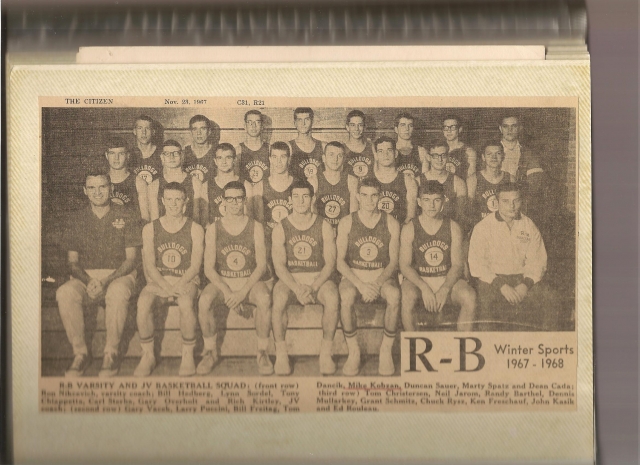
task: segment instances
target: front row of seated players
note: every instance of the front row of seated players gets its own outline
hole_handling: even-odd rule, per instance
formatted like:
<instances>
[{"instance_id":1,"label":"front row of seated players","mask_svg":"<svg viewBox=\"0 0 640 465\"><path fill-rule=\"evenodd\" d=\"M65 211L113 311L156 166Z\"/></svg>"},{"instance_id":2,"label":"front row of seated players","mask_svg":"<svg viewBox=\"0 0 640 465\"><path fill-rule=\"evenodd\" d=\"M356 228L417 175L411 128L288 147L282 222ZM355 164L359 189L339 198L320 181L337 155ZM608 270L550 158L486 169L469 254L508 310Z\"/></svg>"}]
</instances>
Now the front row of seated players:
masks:
<instances>
[{"instance_id":1,"label":"front row of seated players","mask_svg":"<svg viewBox=\"0 0 640 465\"><path fill-rule=\"evenodd\" d=\"M197 371L203 374L211 370L217 361L216 316L212 310L222 302L232 310L242 313L244 300L257 305L258 367L261 374L270 374L273 368L266 352L271 322L277 343L276 372L283 374L291 371L283 337L286 330L286 306L293 294L300 303L324 303L321 373L331 374L336 368L331 358L331 345L339 313L350 353L342 372L351 375L358 372L360 361L353 304L359 294L365 303L382 298L386 303L379 372L390 375L394 370L391 349L401 308L404 330L414 329L416 302L421 298L427 312L438 314L448 300L461 307L457 323L459 330L472 329L475 293L465 281L460 280L463 257L460 225L442 215L446 200L443 185L433 180L421 179L419 195L420 216L405 223L402 231L393 216L381 211L383 187L376 176L361 180L354 201L360 209L349 214L341 211L336 250L330 225L313 214L314 187L306 181L295 181L288 173L289 145L275 142L271 149L269 178L262 180L269 185L278 176L284 178L277 193L287 205L280 218L271 211L266 186L259 201L270 229L263 233L261 223L249 219L245 212L247 183L232 181L221 189L225 213L207 229L205 252L203 248L204 230L185 214L190 199L184 181L165 183L160 193L164 216L144 226L143 239L143 263L148 285L142 292L138 303L138 325L144 354L135 374L148 375L154 368L152 309L160 301L175 301L180 308L183 348L182 375L194 374L195 310L202 255L209 284L200 298L199 315L205 341L205 353ZM103 173L91 173L86 177L84 190L92 206L80 220L91 228L89 233L74 231L68 252L73 279L58 289L59 308L75 357L69 375L82 373L88 361L82 313L82 303L97 303L106 296L107 340L102 375L117 373L118 347L128 300L132 292L137 247L135 225L119 207L109 205L110 178ZM536 226L522 214L519 188L512 183L497 184L497 212L487 215L471 237L469 260L472 276L479 278L480 328L486 329L485 323L503 319L494 309L511 305L506 311L513 322L541 313L533 308L542 298L546 303L536 327L552 329L556 302L539 282L546 268L546 253ZM327 144L324 159L330 170L337 168L343 151L335 144ZM273 293L264 273L271 249L278 282ZM180 146L165 142L163 158L175 159ZM232 147L216 150L216 160L234 155ZM401 293L396 280L398 263L404 277ZM127 284L131 280L131 288L110 292L110 286ZM334 268L343 275L336 295ZM377 141L377 152L384 152L388 141ZM376 162L390 158L381 153ZM270 294L275 305L270 315Z\"/></svg>"}]
</instances>

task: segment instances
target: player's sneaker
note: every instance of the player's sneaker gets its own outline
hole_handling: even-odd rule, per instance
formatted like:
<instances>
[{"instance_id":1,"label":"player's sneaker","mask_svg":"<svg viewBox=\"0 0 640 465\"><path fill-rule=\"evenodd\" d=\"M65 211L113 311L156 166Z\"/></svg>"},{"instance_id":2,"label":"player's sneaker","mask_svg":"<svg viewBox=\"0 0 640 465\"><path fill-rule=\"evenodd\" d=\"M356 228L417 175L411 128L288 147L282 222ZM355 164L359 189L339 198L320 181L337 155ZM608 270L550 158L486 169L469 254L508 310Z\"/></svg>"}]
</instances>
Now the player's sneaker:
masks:
<instances>
[{"instance_id":1,"label":"player's sneaker","mask_svg":"<svg viewBox=\"0 0 640 465\"><path fill-rule=\"evenodd\" d=\"M137 377L144 377L149 376L155 367L156 361L154 355L150 352L144 351L140 361L138 365L134 371L133 375Z\"/></svg>"},{"instance_id":2,"label":"player's sneaker","mask_svg":"<svg viewBox=\"0 0 640 465\"><path fill-rule=\"evenodd\" d=\"M355 376L359 373L360 367L360 350L353 350L349 352L347 360L343 366L342 371L345 376Z\"/></svg>"},{"instance_id":3,"label":"player's sneaker","mask_svg":"<svg viewBox=\"0 0 640 465\"><path fill-rule=\"evenodd\" d=\"M65 373L65 377L78 377L82 376L84 372L90 363L90 359L88 354L79 354L74 356L74 360Z\"/></svg>"},{"instance_id":4,"label":"player's sneaker","mask_svg":"<svg viewBox=\"0 0 640 465\"><path fill-rule=\"evenodd\" d=\"M98 377L113 377L118 373L119 367L117 358L117 354L111 353L105 353L104 355L102 367L99 373Z\"/></svg>"},{"instance_id":5,"label":"player's sneaker","mask_svg":"<svg viewBox=\"0 0 640 465\"><path fill-rule=\"evenodd\" d=\"M178 376L192 376L196 374L196 368L194 359L193 354L193 344L189 347L183 345L182 352L182 360L179 369Z\"/></svg>"},{"instance_id":6,"label":"player's sneaker","mask_svg":"<svg viewBox=\"0 0 640 465\"><path fill-rule=\"evenodd\" d=\"M331 375L335 373L336 369L336 365L332 358L331 354L332 344L332 340L330 343L323 340L319 356L319 369L321 374L326 375Z\"/></svg>"},{"instance_id":7,"label":"player's sneaker","mask_svg":"<svg viewBox=\"0 0 640 465\"><path fill-rule=\"evenodd\" d=\"M203 356L196 369L196 373L199 375L205 375L210 373L217 362L218 358L217 354L212 351L206 351Z\"/></svg>"},{"instance_id":8,"label":"player's sneaker","mask_svg":"<svg viewBox=\"0 0 640 465\"><path fill-rule=\"evenodd\" d=\"M395 373L395 369L393 359L390 351L381 350L379 357L379 366L378 371L379 375L386 376L390 376Z\"/></svg>"},{"instance_id":9,"label":"player's sneaker","mask_svg":"<svg viewBox=\"0 0 640 465\"><path fill-rule=\"evenodd\" d=\"M291 371L288 354L286 353L280 353L276 353L276 362L274 368L276 375L290 375Z\"/></svg>"},{"instance_id":10,"label":"player's sneaker","mask_svg":"<svg viewBox=\"0 0 640 465\"><path fill-rule=\"evenodd\" d=\"M258 370L260 375L272 375L274 372L274 368L272 363L266 351L259 351L257 356L257 360Z\"/></svg>"}]
</instances>

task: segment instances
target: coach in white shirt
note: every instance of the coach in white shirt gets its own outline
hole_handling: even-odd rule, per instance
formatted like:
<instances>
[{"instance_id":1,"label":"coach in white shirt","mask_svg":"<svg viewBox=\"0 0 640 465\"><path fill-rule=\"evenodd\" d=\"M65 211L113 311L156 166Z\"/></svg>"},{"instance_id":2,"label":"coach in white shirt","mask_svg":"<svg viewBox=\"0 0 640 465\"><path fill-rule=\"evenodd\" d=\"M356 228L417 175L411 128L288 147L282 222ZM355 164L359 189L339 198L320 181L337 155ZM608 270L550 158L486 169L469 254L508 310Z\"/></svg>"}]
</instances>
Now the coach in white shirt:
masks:
<instances>
[{"instance_id":1,"label":"coach in white shirt","mask_svg":"<svg viewBox=\"0 0 640 465\"><path fill-rule=\"evenodd\" d=\"M522 198L519 185L512 183L505 183L498 188L498 211L487 216L475 226L470 240L469 265L471 275L478 279L477 285L478 299L477 328L483 330L495 329L525 331L530 330L553 330L557 324L558 314L557 308L558 302L553 291L540 282L547 270L547 255L543 241L538 229L531 219L521 213Z\"/></svg>"}]
</instances>

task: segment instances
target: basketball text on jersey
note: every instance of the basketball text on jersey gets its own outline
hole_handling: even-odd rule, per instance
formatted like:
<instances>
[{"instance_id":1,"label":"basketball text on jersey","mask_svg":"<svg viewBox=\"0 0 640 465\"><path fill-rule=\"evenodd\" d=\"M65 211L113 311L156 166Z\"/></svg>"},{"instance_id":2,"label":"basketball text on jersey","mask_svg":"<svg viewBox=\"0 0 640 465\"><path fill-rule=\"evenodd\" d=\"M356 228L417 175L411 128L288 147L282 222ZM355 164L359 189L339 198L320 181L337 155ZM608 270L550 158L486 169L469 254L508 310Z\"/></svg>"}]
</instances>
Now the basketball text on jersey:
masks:
<instances>
[{"instance_id":1,"label":"basketball text on jersey","mask_svg":"<svg viewBox=\"0 0 640 465\"><path fill-rule=\"evenodd\" d=\"M273 221L270 221L267 223L269 227L273 228L283 219L288 216L289 212L292 208L292 204L288 200L282 199L273 199L267 203L267 208L271 209L271 216Z\"/></svg>"},{"instance_id":2,"label":"basketball text on jersey","mask_svg":"<svg viewBox=\"0 0 640 465\"><path fill-rule=\"evenodd\" d=\"M366 177L369 173L372 161L369 157L365 156L356 156L349 159L347 163L351 168L353 173L357 176L361 178Z\"/></svg>"},{"instance_id":3,"label":"basketball text on jersey","mask_svg":"<svg viewBox=\"0 0 640 465\"><path fill-rule=\"evenodd\" d=\"M288 240L289 245L292 246L295 259L288 259L286 264L290 267L318 268L318 261L308 261L312 254L313 248L317 246L318 242L312 237L308 235L295 235Z\"/></svg>"},{"instance_id":4,"label":"basketball text on jersey","mask_svg":"<svg viewBox=\"0 0 640 465\"><path fill-rule=\"evenodd\" d=\"M328 222L333 225L337 225L339 222L342 209L346 204L346 201L341 196L333 194L329 194L321 197L321 201L324 206L324 215Z\"/></svg>"},{"instance_id":5,"label":"basketball text on jersey","mask_svg":"<svg viewBox=\"0 0 640 465\"><path fill-rule=\"evenodd\" d=\"M134 174L142 178L149 184L153 181L154 177L158 176L158 171L153 165L141 165L137 166L134 170Z\"/></svg>"},{"instance_id":6,"label":"basketball text on jersey","mask_svg":"<svg viewBox=\"0 0 640 465\"><path fill-rule=\"evenodd\" d=\"M118 191L112 193L111 202L118 205L125 205L129 204L132 200L128 195L122 192L116 192Z\"/></svg>"},{"instance_id":7,"label":"basketball text on jersey","mask_svg":"<svg viewBox=\"0 0 640 465\"><path fill-rule=\"evenodd\" d=\"M449 158L449 159L445 166L446 170L453 174L456 174L456 172L459 168L461 165L461 161L456 158Z\"/></svg>"},{"instance_id":8,"label":"basketball text on jersey","mask_svg":"<svg viewBox=\"0 0 640 465\"><path fill-rule=\"evenodd\" d=\"M259 160L252 160L245 165L245 169L247 170L250 179L253 184L257 183L261 181L264 177L264 173L268 170L268 166L263 161Z\"/></svg>"},{"instance_id":9,"label":"basketball text on jersey","mask_svg":"<svg viewBox=\"0 0 640 465\"><path fill-rule=\"evenodd\" d=\"M380 199L378 203L378 208L386 213L390 213L394 211L395 204L401 200L398 194L392 191L388 190L382 190L380 193Z\"/></svg>"},{"instance_id":10,"label":"basketball text on jersey","mask_svg":"<svg viewBox=\"0 0 640 465\"><path fill-rule=\"evenodd\" d=\"M116 228L116 229L120 229L124 228L125 224L125 220L122 218L117 218L112 222L112 226Z\"/></svg>"},{"instance_id":11,"label":"basketball text on jersey","mask_svg":"<svg viewBox=\"0 0 640 465\"><path fill-rule=\"evenodd\" d=\"M380 261L374 261L378 256L379 250L384 247L383 243L378 237L372 236L365 236L355 240L355 246L359 248L359 255L362 260L355 258L351 260L353 264L364 268L377 269L384 268L384 264Z\"/></svg>"},{"instance_id":12,"label":"basketball text on jersey","mask_svg":"<svg viewBox=\"0 0 640 465\"><path fill-rule=\"evenodd\" d=\"M496 190L495 188L489 189L482 193L482 198L486 201L486 205L489 212L481 212L481 217L483 218L492 213L498 210L498 203L496 194Z\"/></svg>"},{"instance_id":13,"label":"basketball text on jersey","mask_svg":"<svg viewBox=\"0 0 640 465\"><path fill-rule=\"evenodd\" d=\"M419 175L421 170L417 163L416 163L412 161L407 161L400 164L397 169L398 172L405 174L409 173L415 176Z\"/></svg>"},{"instance_id":14,"label":"basketball text on jersey","mask_svg":"<svg viewBox=\"0 0 640 465\"><path fill-rule=\"evenodd\" d=\"M449 249L449 244L446 243L440 240L433 240L423 244L419 247L419 251L424 254L424 258L427 264L432 266L419 266L419 272L424 273L433 274L443 272L448 270L448 264L441 265L444 258L444 252Z\"/></svg>"},{"instance_id":15,"label":"basketball text on jersey","mask_svg":"<svg viewBox=\"0 0 640 465\"><path fill-rule=\"evenodd\" d=\"M308 177L315 175L319 172L320 161L310 157L299 161L298 166L307 178Z\"/></svg>"},{"instance_id":16,"label":"basketball text on jersey","mask_svg":"<svg viewBox=\"0 0 640 465\"><path fill-rule=\"evenodd\" d=\"M189 173L189 174L198 178L202 183L206 180L209 173L209 168L203 164L198 162L189 164L185 169L185 172Z\"/></svg>"},{"instance_id":17,"label":"basketball text on jersey","mask_svg":"<svg viewBox=\"0 0 640 465\"><path fill-rule=\"evenodd\" d=\"M187 271L183 269L177 270L176 269L180 264L182 260L182 256L186 255L188 251L184 246L176 242L162 243L157 249L158 254L161 254L163 267L158 266L158 270L162 273L164 271L168 271L172 273L176 273L182 275Z\"/></svg>"},{"instance_id":18,"label":"basketball text on jersey","mask_svg":"<svg viewBox=\"0 0 640 465\"><path fill-rule=\"evenodd\" d=\"M252 251L246 247L238 244L233 244L224 247L220 250L220 254L225 258L226 263L230 270L220 269L219 272L221 276L229 278L238 278L251 276L253 269L244 269L248 258L252 253Z\"/></svg>"},{"instance_id":19,"label":"basketball text on jersey","mask_svg":"<svg viewBox=\"0 0 640 465\"><path fill-rule=\"evenodd\" d=\"M225 216L226 214L226 206L223 202L223 197L224 196L220 195L213 199L213 205L216 205L215 206L212 211L217 211L217 214L214 213L214 221L218 221L220 218Z\"/></svg>"}]
</instances>

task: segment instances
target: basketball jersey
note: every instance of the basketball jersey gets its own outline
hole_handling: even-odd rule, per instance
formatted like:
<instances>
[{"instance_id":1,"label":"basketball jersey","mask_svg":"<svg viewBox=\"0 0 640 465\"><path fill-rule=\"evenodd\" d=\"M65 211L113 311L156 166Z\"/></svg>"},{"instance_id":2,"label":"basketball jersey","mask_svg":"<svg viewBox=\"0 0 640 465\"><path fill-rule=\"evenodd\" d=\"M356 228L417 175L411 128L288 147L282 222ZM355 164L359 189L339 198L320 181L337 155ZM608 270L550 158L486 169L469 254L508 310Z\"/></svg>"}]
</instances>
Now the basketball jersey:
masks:
<instances>
[{"instance_id":1,"label":"basketball jersey","mask_svg":"<svg viewBox=\"0 0 640 465\"><path fill-rule=\"evenodd\" d=\"M442 214L444 217L448 217L457 221L457 195L455 191L454 180L457 176L447 171L447 177L442 184L444 188L444 194L445 196L443 205ZM424 173L422 173L420 182L425 183L428 181Z\"/></svg>"},{"instance_id":2,"label":"basketball jersey","mask_svg":"<svg viewBox=\"0 0 640 465\"><path fill-rule=\"evenodd\" d=\"M359 217L359 212L351 213L352 221L351 229L348 236L348 247L346 257L349 267L362 270L372 270L383 269L388 266L390 261L389 248L391 237L388 226L387 212L382 211L380 219L374 228L369 228L363 224Z\"/></svg>"},{"instance_id":3,"label":"basketball jersey","mask_svg":"<svg viewBox=\"0 0 640 465\"><path fill-rule=\"evenodd\" d=\"M132 155L130 165L130 172L136 176L145 180L147 184L151 184L155 180L159 178L162 174L162 162L160 156L162 149L161 147L157 147L155 152L149 158L143 158L142 153L138 147L136 147L131 150Z\"/></svg>"},{"instance_id":4,"label":"basketball jersey","mask_svg":"<svg viewBox=\"0 0 640 465\"><path fill-rule=\"evenodd\" d=\"M191 265L191 257L193 244L191 233L193 221L189 218L187 218L182 228L175 233L170 233L165 230L159 219L153 220L154 234L154 243L156 263L156 267L162 276L168 276L181 277Z\"/></svg>"},{"instance_id":5,"label":"basketball jersey","mask_svg":"<svg viewBox=\"0 0 640 465\"><path fill-rule=\"evenodd\" d=\"M197 158L190 145L184 148L183 170L192 176L196 176L201 182L211 181L214 177L216 172L215 157L215 148L211 147L202 158Z\"/></svg>"},{"instance_id":6,"label":"basketball jersey","mask_svg":"<svg viewBox=\"0 0 640 465\"><path fill-rule=\"evenodd\" d=\"M373 171L374 155L373 148L373 144L368 140L364 149L361 153L351 151L346 145L345 162L346 166L348 166L349 173L357 177L355 178L361 179L372 176Z\"/></svg>"},{"instance_id":7,"label":"basketball jersey","mask_svg":"<svg viewBox=\"0 0 640 465\"><path fill-rule=\"evenodd\" d=\"M188 200L186 204L186 209L184 215L190 218L193 216L194 195L193 182L191 176L187 175L184 180L180 183L186 190ZM159 180L158 199L158 206L159 216L161 217L166 214L166 210L162 202L163 190L168 183L164 177L165 176L160 176Z\"/></svg>"},{"instance_id":8,"label":"basketball jersey","mask_svg":"<svg viewBox=\"0 0 640 465\"><path fill-rule=\"evenodd\" d=\"M428 234L424 229L418 217L412 220L414 227L413 256L412 265L421 277L435 277L446 276L451 266L451 219L444 217L438 231L433 235Z\"/></svg>"},{"instance_id":9,"label":"basketball jersey","mask_svg":"<svg viewBox=\"0 0 640 465\"><path fill-rule=\"evenodd\" d=\"M389 183L384 183L378 179L381 185L380 198L378 205L379 210L389 213L401 223L405 221L407 213L407 207L406 203L407 191L404 176L399 171L395 179Z\"/></svg>"},{"instance_id":10,"label":"basketball jersey","mask_svg":"<svg viewBox=\"0 0 640 465\"><path fill-rule=\"evenodd\" d=\"M320 171L323 164L322 159L323 152L322 143L318 140L316 140L314 149L309 153L306 152L299 148L294 139L289 142L291 146L292 150L291 158L289 166L291 175L298 179L305 179L310 176L315 175Z\"/></svg>"},{"instance_id":11,"label":"basketball jersey","mask_svg":"<svg viewBox=\"0 0 640 465\"><path fill-rule=\"evenodd\" d=\"M350 193L348 187L348 178L349 174L344 170L340 175L340 180L336 185L330 184L327 180L323 172L318 174L318 186L316 194L316 207L318 214L326 219L332 226L337 227L340 219L350 213Z\"/></svg>"},{"instance_id":12,"label":"basketball jersey","mask_svg":"<svg viewBox=\"0 0 640 465\"><path fill-rule=\"evenodd\" d=\"M510 182L510 177L508 173L503 172L503 177L498 183L494 184L488 181L481 172L476 172L477 184L474 200L474 220L476 223L488 215L498 210L497 190L499 186Z\"/></svg>"},{"instance_id":13,"label":"basketball jersey","mask_svg":"<svg viewBox=\"0 0 640 465\"><path fill-rule=\"evenodd\" d=\"M455 149L450 150L448 153L448 162L446 163L446 167L447 171L460 177L464 180L467 180L469 165L466 151L468 148L468 146L464 145L462 147Z\"/></svg>"},{"instance_id":14,"label":"basketball jersey","mask_svg":"<svg viewBox=\"0 0 640 465\"><path fill-rule=\"evenodd\" d=\"M260 148L256 151L249 148L243 143L240 143L241 153L240 177L242 181L248 181L255 184L268 177L269 175L269 146L265 141Z\"/></svg>"},{"instance_id":15,"label":"basketball jersey","mask_svg":"<svg viewBox=\"0 0 640 465\"><path fill-rule=\"evenodd\" d=\"M289 193L288 188L281 192L277 191L270 185L269 178L265 178L263 181L263 194L262 194L265 223L272 230L276 224L280 222L285 218L293 211L293 207L289 200ZM270 238L271 236L270 232L266 235Z\"/></svg>"},{"instance_id":16,"label":"basketball jersey","mask_svg":"<svg viewBox=\"0 0 640 465\"><path fill-rule=\"evenodd\" d=\"M291 273L312 272L320 272L325 265L323 253L323 243L322 228L324 220L321 216L317 215L312 225L307 230L299 230L292 224L289 218L284 218L281 223L284 231L287 263L287 268Z\"/></svg>"},{"instance_id":17,"label":"basketball jersey","mask_svg":"<svg viewBox=\"0 0 640 465\"><path fill-rule=\"evenodd\" d=\"M256 259L254 235L255 221L249 218L245 227L240 234L234 235L230 234L219 221L214 225L216 233L216 242L217 246L215 270L221 276L225 278L238 278L249 277L256 269Z\"/></svg>"},{"instance_id":18,"label":"basketball jersey","mask_svg":"<svg viewBox=\"0 0 640 465\"><path fill-rule=\"evenodd\" d=\"M112 204L121 205L128 209L134 215L139 216L140 212L136 184L136 176L130 173L125 180L119 183L112 183L112 188L111 199Z\"/></svg>"},{"instance_id":19,"label":"basketball jersey","mask_svg":"<svg viewBox=\"0 0 640 465\"><path fill-rule=\"evenodd\" d=\"M398 151L398 157L396 161L396 164L398 172L405 174L409 173L416 177L420 175L422 171L422 164L420 159L418 146L414 145L411 150L408 154L404 154L400 151Z\"/></svg>"},{"instance_id":20,"label":"basketball jersey","mask_svg":"<svg viewBox=\"0 0 640 465\"><path fill-rule=\"evenodd\" d=\"M224 202L224 186L220 188L214 178L208 185L208 196L209 214L208 223L214 223L226 215L226 206Z\"/></svg>"}]
</instances>

